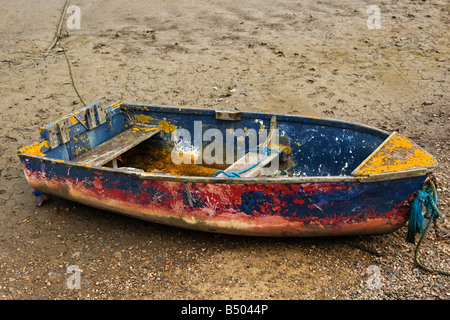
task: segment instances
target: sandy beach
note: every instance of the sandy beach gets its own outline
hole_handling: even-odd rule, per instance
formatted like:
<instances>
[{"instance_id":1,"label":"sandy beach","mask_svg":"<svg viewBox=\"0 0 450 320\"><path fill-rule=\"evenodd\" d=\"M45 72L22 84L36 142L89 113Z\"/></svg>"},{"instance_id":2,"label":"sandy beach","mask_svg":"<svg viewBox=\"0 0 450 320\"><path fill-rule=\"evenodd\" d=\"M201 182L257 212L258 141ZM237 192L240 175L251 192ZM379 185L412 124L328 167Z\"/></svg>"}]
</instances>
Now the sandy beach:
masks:
<instances>
[{"instance_id":1,"label":"sandy beach","mask_svg":"<svg viewBox=\"0 0 450 320\"><path fill-rule=\"evenodd\" d=\"M70 1L71 10L64 15L60 43L48 50L57 31L65 1L61 0L1 1L0 40L0 142L5 148L0 156L0 299L33 299L54 300L88 299L209 300L215 299L282 300L381 300L450 299L450 278L421 270L414 263L414 245L405 242L407 225L392 234L345 238L251 238L190 231L151 223L92 208L54 197L38 208L32 189L26 182L17 154L18 148L38 139L41 126L97 100L106 105L117 101L211 109L238 110L314 116L352 121L403 134L434 155L440 165L435 173L438 183L440 217L429 232L421 250L421 259L427 266L450 270L450 194L449 21L450 3L441 0L385 1L374 0L314 1L263 0L237 1L176 0L156 1L92 1L84 0ZM69 266L77 266L80 278L79 288L68 288Z\"/></svg>"}]
</instances>

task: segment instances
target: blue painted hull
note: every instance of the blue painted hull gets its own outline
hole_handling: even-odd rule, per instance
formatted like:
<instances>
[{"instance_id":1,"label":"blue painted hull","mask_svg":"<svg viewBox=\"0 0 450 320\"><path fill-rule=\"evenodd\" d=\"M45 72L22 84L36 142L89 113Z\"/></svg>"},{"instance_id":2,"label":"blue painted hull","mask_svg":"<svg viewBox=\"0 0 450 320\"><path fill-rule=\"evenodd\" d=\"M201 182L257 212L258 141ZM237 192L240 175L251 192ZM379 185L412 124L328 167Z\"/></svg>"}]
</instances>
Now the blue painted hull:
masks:
<instances>
[{"instance_id":1,"label":"blue painted hull","mask_svg":"<svg viewBox=\"0 0 450 320\"><path fill-rule=\"evenodd\" d=\"M288 135L290 153L295 159L291 176L244 179L221 179L213 180L209 177L200 177L150 174L146 172L100 166L87 166L76 161L77 153L81 148L92 149L116 135L127 126L127 118L113 109L110 120L92 130L88 130L77 123L72 126L70 142L51 148L40 146L43 155L33 155L30 149L19 153L26 178L32 187L42 192L103 209L158 223L197 230L232 234L262 236L301 236L305 237L374 234L391 232L403 226L408 219L410 204L415 193L431 173L372 182L362 182L349 174L380 145L390 134L373 128L343 122L285 116L278 116L279 128ZM234 126L258 129L270 119L266 114L241 114L241 120L235 122L216 120L213 111L178 109L146 106L138 109L142 119L168 123L177 128L185 128L194 134L193 122L202 120L210 127L218 128L225 132ZM127 111L136 109L136 105L125 105ZM162 132L162 140L169 140L169 135Z\"/></svg>"}]
</instances>

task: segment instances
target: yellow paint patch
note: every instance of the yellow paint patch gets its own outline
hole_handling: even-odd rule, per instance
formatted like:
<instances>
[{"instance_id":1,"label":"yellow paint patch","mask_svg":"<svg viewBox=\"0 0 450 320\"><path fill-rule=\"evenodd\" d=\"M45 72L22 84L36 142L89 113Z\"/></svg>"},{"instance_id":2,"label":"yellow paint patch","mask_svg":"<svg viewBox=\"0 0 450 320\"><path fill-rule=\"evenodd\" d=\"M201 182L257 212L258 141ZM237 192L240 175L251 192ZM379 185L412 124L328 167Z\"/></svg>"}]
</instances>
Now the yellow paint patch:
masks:
<instances>
[{"instance_id":1,"label":"yellow paint patch","mask_svg":"<svg viewBox=\"0 0 450 320\"><path fill-rule=\"evenodd\" d=\"M75 154L76 156L80 156L86 152L89 151L86 147L81 146L77 146L75 149Z\"/></svg>"},{"instance_id":2,"label":"yellow paint patch","mask_svg":"<svg viewBox=\"0 0 450 320\"><path fill-rule=\"evenodd\" d=\"M277 144L272 144L268 146L270 147L269 148L273 149L277 149L281 151L282 149L286 154L290 154L291 153L291 149L290 146L280 144L276 145Z\"/></svg>"},{"instance_id":3,"label":"yellow paint patch","mask_svg":"<svg viewBox=\"0 0 450 320\"><path fill-rule=\"evenodd\" d=\"M291 153L291 149L290 146L284 145L280 145L281 148L283 148L286 154L290 154Z\"/></svg>"},{"instance_id":4,"label":"yellow paint patch","mask_svg":"<svg viewBox=\"0 0 450 320\"><path fill-rule=\"evenodd\" d=\"M22 147L19 152L21 153L19 154L27 154L31 156L44 156L46 155L42 152L42 148L44 147L49 148L50 146L49 142L46 140L44 140L40 142L36 142L32 145Z\"/></svg>"},{"instance_id":5,"label":"yellow paint patch","mask_svg":"<svg viewBox=\"0 0 450 320\"><path fill-rule=\"evenodd\" d=\"M175 132L176 130L176 126L171 124L165 120L160 120L158 124L162 131L166 132L167 133Z\"/></svg>"},{"instance_id":6,"label":"yellow paint patch","mask_svg":"<svg viewBox=\"0 0 450 320\"><path fill-rule=\"evenodd\" d=\"M78 122L74 115L70 115L70 118L69 118L72 125L78 124L76 123Z\"/></svg>"},{"instance_id":7,"label":"yellow paint patch","mask_svg":"<svg viewBox=\"0 0 450 320\"><path fill-rule=\"evenodd\" d=\"M437 164L436 160L431 155L408 139L396 133L393 133L383 146L376 151L355 170L353 174L359 176L372 175L377 174L390 173L431 167Z\"/></svg>"},{"instance_id":8,"label":"yellow paint patch","mask_svg":"<svg viewBox=\"0 0 450 320\"><path fill-rule=\"evenodd\" d=\"M152 117L142 114L138 115L135 115L136 118L139 122L144 123L148 123L152 120L155 120Z\"/></svg>"}]
</instances>

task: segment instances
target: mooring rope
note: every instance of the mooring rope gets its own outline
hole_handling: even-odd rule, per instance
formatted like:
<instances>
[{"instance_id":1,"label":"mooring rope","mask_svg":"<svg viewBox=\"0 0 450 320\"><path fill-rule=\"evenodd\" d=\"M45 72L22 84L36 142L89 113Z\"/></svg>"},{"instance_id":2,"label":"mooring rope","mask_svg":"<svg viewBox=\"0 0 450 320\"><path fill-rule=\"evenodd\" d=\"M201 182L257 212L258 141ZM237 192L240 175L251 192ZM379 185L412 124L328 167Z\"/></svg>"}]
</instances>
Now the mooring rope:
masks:
<instances>
[{"instance_id":1,"label":"mooring rope","mask_svg":"<svg viewBox=\"0 0 450 320\"><path fill-rule=\"evenodd\" d=\"M86 106L85 102L81 96L75 84L74 78L72 72L70 62L65 49L62 45L61 42L61 34L63 22L70 0L66 0L63 8L61 14L59 23L54 37L49 47L47 48L46 53L48 53L57 45L60 47L64 55L68 68L72 86L74 89L78 97L84 106Z\"/></svg>"},{"instance_id":2,"label":"mooring rope","mask_svg":"<svg viewBox=\"0 0 450 320\"><path fill-rule=\"evenodd\" d=\"M54 48L56 44L60 41L63 22L64 17L69 4L70 0L66 0L63 9L61 13L60 19L57 30L53 39L50 45L47 49L46 51L47 53Z\"/></svg>"},{"instance_id":3,"label":"mooring rope","mask_svg":"<svg viewBox=\"0 0 450 320\"><path fill-rule=\"evenodd\" d=\"M430 268L421 263L418 258L421 245L433 221L434 220L440 217L440 213L437 207L437 191L434 183L430 178L428 185L424 185L420 191L419 189L417 196L415 197L411 206L407 239L408 242L413 243L415 242L415 237L416 233L422 233L415 250L414 260L417 265L422 269L429 272L433 272L448 276L450 276L450 272L447 271ZM428 219L428 223L424 229L425 218ZM424 205L427 213L423 214L423 207Z\"/></svg>"},{"instance_id":4,"label":"mooring rope","mask_svg":"<svg viewBox=\"0 0 450 320\"><path fill-rule=\"evenodd\" d=\"M59 42L58 44L62 50L66 60L68 68L71 81L73 87L78 97L84 106L86 106L86 104L82 97L81 96L75 84L70 64L71 64L64 48Z\"/></svg>"}]
</instances>

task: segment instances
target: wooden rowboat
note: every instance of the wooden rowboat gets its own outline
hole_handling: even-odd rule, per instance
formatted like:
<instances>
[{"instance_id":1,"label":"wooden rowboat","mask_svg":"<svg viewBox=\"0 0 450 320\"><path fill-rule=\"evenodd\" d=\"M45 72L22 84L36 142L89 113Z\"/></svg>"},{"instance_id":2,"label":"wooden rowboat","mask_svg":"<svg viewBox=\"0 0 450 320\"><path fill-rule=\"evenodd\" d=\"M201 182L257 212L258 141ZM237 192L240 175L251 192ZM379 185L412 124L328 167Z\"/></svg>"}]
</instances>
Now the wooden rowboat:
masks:
<instances>
[{"instance_id":1,"label":"wooden rowboat","mask_svg":"<svg viewBox=\"0 0 450 320\"><path fill-rule=\"evenodd\" d=\"M19 155L27 181L36 190L44 194L57 196L98 208L155 222L190 229L240 235L269 236L330 236L376 234L391 232L403 226L407 222L412 199L437 166L437 162L430 154L402 135L355 123L310 117L235 111L209 110L117 103L102 107L100 103L95 103L81 109L78 113L66 116L41 128L40 139L19 149Z\"/></svg>"}]
</instances>

